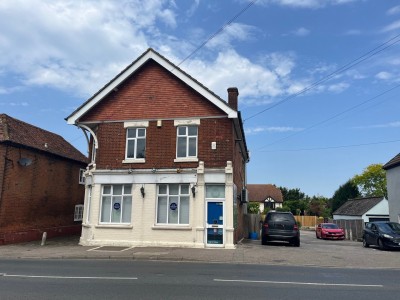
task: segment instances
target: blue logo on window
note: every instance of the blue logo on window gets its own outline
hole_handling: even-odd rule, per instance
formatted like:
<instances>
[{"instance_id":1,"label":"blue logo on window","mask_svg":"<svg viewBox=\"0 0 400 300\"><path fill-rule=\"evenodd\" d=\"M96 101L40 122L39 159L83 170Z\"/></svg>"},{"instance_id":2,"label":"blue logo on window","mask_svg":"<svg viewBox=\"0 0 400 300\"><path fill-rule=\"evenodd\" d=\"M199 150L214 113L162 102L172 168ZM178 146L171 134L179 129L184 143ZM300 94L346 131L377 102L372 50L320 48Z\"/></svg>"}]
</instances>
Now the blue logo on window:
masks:
<instances>
[{"instance_id":1,"label":"blue logo on window","mask_svg":"<svg viewBox=\"0 0 400 300\"><path fill-rule=\"evenodd\" d=\"M176 210L177 208L177 204L173 202L173 203L170 204L170 209L172 210Z\"/></svg>"},{"instance_id":2,"label":"blue logo on window","mask_svg":"<svg viewBox=\"0 0 400 300\"><path fill-rule=\"evenodd\" d=\"M113 206L115 210L119 210L120 208L120 203L114 203L114 205Z\"/></svg>"}]
</instances>

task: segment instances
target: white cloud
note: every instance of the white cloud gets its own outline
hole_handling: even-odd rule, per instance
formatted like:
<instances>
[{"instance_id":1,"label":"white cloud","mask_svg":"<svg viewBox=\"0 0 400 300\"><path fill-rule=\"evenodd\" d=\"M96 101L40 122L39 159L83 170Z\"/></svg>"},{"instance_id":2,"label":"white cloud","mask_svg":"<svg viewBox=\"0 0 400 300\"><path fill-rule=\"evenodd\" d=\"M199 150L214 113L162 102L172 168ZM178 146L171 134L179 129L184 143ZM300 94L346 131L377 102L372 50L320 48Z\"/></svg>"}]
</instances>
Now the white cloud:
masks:
<instances>
[{"instance_id":1,"label":"white cloud","mask_svg":"<svg viewBox=\"0 0 400 300\"><path fill-rule=\"evenodd\" d=\"M382 31L385 32L396 30L400 28L400 20L398 21L396 21L385 27L384 27Z\"/></svg>"},{"instance_id":2,"label":"white cloud","mask_svg":"<svg viewBox=\"0 0 400 300\"><path fill-rule=\"evenodd\" d=\"M68 1L59 0L1 0L0 5L0 48L2 52L0 56L0 70L5 74L10 72L20 79L17 85L38 86L50 86L86 97L91 95L109 81L133 60L147 49L150 45L177 65L207 37L203 30L190 28L186 34L194 33L192 41L177 36L162 34L162 26L172 29L177 25L178 17L175 2L167 0L151 0L145 1L135 0L120 2L109 0ZM296 56L292 53L270 53L255 61L245 58L233 49L234 42L251 40L257 35L258 28L244 24L232 23L206 45L200 55L193 56L180 67L226 100L226 87L237 86L240 92L240 101L249 105L257 105L269 103L276 97L284 97L298 92L305 88L312 78L294 79L293 71L296 67ZM14 89L2 87L0 93L10 93ZM300 28L298 34L306 34L308 29ZM195 1L194 8L200 3Z\"/></svg>"},{"instance_id":3,"label":"white cloud","mask_svg":"<svg viewBox=\"0 0 400 300\"><path fill-rule=\"evenodd\" d=\"M327 90L332 92L339 93L345 90L350 86L349 84L344 82L339 82L341 83L332 84L328 86Z\"/></svg>"},{"instance_id":4,"label":"white cloud","mask_svg":"<svg viewBox=\"0 0 400 300\"><path fill-rule=\"evenodd\" d=\"M391 122L383 124L379 124L364 126L360 126L354 128L358 129L372 129L377 128L375 129L384 128L399 128L400 126L400 121L393 121L395 122Z\"/></svg>"},{"instance_id":5,"label":"white cloud","mask_svg":"<svg viewBox=\"0 0 400 300\"><path fill-rule=\"evenodd\" d=\"M400 12L400 5L396 6L395 6L389 9L387 12L388 15L392 15L399 14Z\"/></svg>"},{"instance_id":6,"label":"white cloud","mask_svg":"<svg viewBox=\"0 0 400 300\"><path fill-rule=\"evenodd\" d=\"M231 23L230 25L225 27L223 31L217 35L207 43L207 48L219 48L223 47L226 48L230 47L233 40L243 41L251 39L253 36L253 32L255 32L255 27L248 25L237 23ZM204 40L207 38L205 36Z\"/></svg>"},{"instance_id":7,"label":"white cloud","mask_svg":"<svg viewBox=\"0 0 400 300\"><path fill-rule=\"evenodd\" d=\"M191 17L194 14L198 7L200 3L200 0L195 0L191 6L186 13L187 15L187 17Z\"/></svg>"},{"instance_id":8,"label":"white cloud","mask_svg":"<svg viewBox=\"0 0 400 300\"><path fill-rule=\"evenodd\" d=\"M284 87L276 74L270 70L252 62L248 59L241 56L235 51L230 49L218 53L217 58L213 61L207 61L196 59L189 62L185 67L192 76L200 81L223 98L226 99L226 87L233 86L239 87L240 98L251 97L260 97L277 96L284 93Z\"/></svg>"},{"instance_id":9,"label":"white cloud","mask_svg":"<svg viewBox=\"0 0 400 300\"><path fill-rule=\"evenodd\" d=\"M0 5L0 48L2 52L0 59L0 67L5 71L17 73L24 83L30 85L46 85L75 91L79 95L90 95L116 75L123 68L148 47L149 39L153 38L153 44L158 45L163 43L159 33L155 28L160 24L171 27L176 26L176 21L170 1L160 0L115 2L110 0L69 1L55 0L33 0L29 1L17 0L1 0Z\"/></svg>"},{"instance_id":10,"label":"white cloud","mask_svg":"<svg viewBox=\"0 0 400 300\"><path fill-rule=\"evenodd\" d=\"M295 7L302 8L309 8L314 9L324 7L330 5L340 5L358 1L361 1L359 0L262 0L257 2L257 3L265 5L270 4L275 4L283 6Z\"/></svg>"},{"instance_id":11,"label":"white cloud","mask_svg":"<svg viewBox=\"0 0 400 300\"><path fill-rule=\"evenodd\" d=\"M26 102L10 102L8 103L0 103L0 105L4 106L5 105L13 106L13 107L17 106L21 106L26 107L30 105Z\"/></svg>"},{"instance_id":12,"label":"white cloud","mask_svg":"<svg viewBox=\"0 0 400 300\"><path fill-rule=\"evenodd\" d=\"M388 80L394 77L393 76L392 74L388 72L383 71L381 72L380 72L374 76L378 79L384 80Z\"/></svg>"},{"instance_id":13,"label":"white cloud","mask_svg":"<svg viewBox=\"0 0 400 300\"><path fill-rule=\"evenodd\" d=\"M299 28L292 32L295 36L302 37L306 36L310 34L310 30L307 29L303 27Z\"/></svg>"},{"instance_id":14,"label":"white cloud","mask_svg":"<svg viewBox=\"0 0 400 300\"><path fill-rule=\"evenodd\" d=\"M281 133L286 132L298 132L303 130L303 128L288 127L276 126L267 127L257 126L259 127L247 128L245 130L245 134L248 135L255 135L260 133L269 132L277 132Z\"/></svg>"},{"instance_id":15,"label":"white cloud","mask_svg":"<svg viewBox=\"0 0 400 300\"><path fill-rule=\"evenodd\" d=\"M362 31L357 29L352 29L348 30L346 33L345 31L345 35L361 35L362 33Z\"/></svg>"}]
</instances>

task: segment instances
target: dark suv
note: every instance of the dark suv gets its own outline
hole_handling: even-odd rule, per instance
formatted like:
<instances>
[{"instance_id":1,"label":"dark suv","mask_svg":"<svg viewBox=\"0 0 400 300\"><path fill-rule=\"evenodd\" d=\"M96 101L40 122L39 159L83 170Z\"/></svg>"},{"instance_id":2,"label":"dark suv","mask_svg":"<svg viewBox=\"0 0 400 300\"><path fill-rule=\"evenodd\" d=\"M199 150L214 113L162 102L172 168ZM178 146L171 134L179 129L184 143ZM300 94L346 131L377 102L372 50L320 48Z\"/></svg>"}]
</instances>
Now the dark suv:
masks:
<instances>
[{"instance_id":1,"label":"dark suv","mask_svg":"<svg viewBox=\"0 0 400 300\"><path fill-rule=\"evenodd\" d=\"M400 224L393 222L378 221L366 223L363 233L363 247L369 247L369 245L376 245L382 250L390 248L395 248L400 249Z\"/></svg>"},{"instance_id":2,"label":"dark suv","mask_svg":"<svg viewBox=\"0 0 400 300\"><path fill-rule=\"evenodd\" d=\"M265 245L269 241L286 241L295 246L298 247L300 246L300 232L296 221L292 213L288 212L281 212L271 211L266 214L262 227L261 240L262 245Z\"/></svg>"}]
</instances>

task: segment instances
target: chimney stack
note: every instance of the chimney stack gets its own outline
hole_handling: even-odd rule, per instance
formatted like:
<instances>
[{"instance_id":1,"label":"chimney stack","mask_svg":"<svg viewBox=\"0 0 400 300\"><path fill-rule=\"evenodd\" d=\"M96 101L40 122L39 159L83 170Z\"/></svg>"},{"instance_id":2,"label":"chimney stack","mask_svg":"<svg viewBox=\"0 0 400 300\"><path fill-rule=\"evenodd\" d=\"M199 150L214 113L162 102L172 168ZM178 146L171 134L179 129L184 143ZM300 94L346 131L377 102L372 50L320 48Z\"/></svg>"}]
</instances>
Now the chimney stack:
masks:
<instances>
[{"instance_id":1,"label":"chimney stack","mask_svg":"<svg viewBox=\"0 0 400 300\"><path fill-rule=\"evenodd\" d=\"M237 88L235 87L231 87L227 89L228 93L228 103L231 108L237 111L238 109L238 97L239 93Z\"/></svg>"}]
</instances>

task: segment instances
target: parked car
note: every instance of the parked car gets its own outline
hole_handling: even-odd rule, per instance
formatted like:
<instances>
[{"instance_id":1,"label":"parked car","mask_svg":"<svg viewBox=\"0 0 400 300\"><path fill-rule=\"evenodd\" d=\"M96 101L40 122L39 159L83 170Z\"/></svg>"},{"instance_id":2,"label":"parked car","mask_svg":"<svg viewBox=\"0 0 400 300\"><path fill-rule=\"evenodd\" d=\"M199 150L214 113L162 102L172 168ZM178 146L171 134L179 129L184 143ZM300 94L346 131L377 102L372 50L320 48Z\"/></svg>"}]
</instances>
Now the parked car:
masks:
<instances>
[{"instance_id":1,"label":"parked car","mask_svg":"<svg viewBox=\"0 0 400 300\"><path fill-rule=\"evenodd\" d=\"M267 241L286 241L295 246L298 247L300 246L300 232L296 221L292 213L288 212L283 212L271 211L266 214L262 227L261 240L262 245L266 245Z\"/></svg>"},{"instance_id":2,"label":"parked car","mask_svg":"<svg viewBox=\"0 0 400 300\"><path fill-rule=\"evenodd\" d=\"M368 247L371 245L376 245L382 250L391 248L395 248L400 249L400 225L399 223L384 221L379 221L366 223L363 233L363 246Z\"/></svg>"},{"instance_id":3,"label":"parked car","mask_svg":"<svg viewBox=\"0 0 400 300\"><path fill-rule=\"evenodd\" d=\"M345 238L345 234L344 229L340 228L337 224L333 223L320 223L316 228L316 238L321 239L343 239Z\"/></svg>"}]
</instances>

